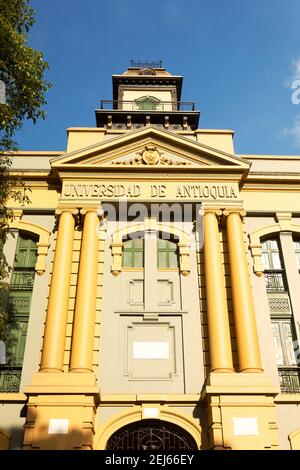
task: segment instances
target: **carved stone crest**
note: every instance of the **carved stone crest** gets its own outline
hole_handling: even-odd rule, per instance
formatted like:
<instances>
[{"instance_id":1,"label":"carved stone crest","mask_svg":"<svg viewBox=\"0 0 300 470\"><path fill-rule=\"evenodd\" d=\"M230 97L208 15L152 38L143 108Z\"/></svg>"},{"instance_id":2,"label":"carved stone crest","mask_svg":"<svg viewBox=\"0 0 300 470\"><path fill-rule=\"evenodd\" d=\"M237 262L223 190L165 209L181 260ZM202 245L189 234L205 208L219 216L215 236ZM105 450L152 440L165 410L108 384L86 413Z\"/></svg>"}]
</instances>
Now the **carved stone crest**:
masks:
<instances>
[{"instance_id":1,"label":"carved stone crest","mask_svg":"<svg viewBox=\"0 0 300 470\"><path fill-rule=\"evenodd\" d=\"M146 145L144 149L137 154L141 155L143 162L148 165L155 165L159 163L162 155L157 149L157 147L153 145Z\"/></svg>"},{"instance_id":2,"label":"carved stone crest","mask_svg":"<svg viewBox=\"0 0 300 470\"><path fill-rule=\"evenodd\" d=\"M164 157L162 152L160 152L156 146L152 144L147 144L141 151L137 152L137 157L134 158L128 161L116 161L111 164L118 165L152 165L150 166L159 165L171 165L178 166L183 165L190 165L189 162L182 161L172 160L168 158Z\"/></svg>"}]
</instances>

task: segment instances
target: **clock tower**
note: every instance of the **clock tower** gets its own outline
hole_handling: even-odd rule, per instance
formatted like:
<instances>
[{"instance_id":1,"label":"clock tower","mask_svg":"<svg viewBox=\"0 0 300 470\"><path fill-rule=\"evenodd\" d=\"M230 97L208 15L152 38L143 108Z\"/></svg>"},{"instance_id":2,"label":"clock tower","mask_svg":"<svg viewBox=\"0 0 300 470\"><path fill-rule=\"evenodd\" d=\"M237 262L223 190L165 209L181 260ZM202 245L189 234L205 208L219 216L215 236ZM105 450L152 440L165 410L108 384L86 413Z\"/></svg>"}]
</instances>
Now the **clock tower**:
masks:
<instances>
[{"instance_id":1,"label":"clock tower","mask_svg":"<svg viewBox=\"0 0 300 470\"><path fill-rule=\"evenodd\" d=\"M185 130L189 131L197 129L200 113L195 110L195 104L192 102L181 102L182 76L172 75L163 67L161 61L155 62L137 62L131 61L131 65L126 72L120 75L113 75L112 79L113 83L113 100L101 100L101 108L96 110L96 119L98 127L105 127L109 129L129 130L136 129L152 124L173 131L180 131Z\"/></svg>"}]
</instances>

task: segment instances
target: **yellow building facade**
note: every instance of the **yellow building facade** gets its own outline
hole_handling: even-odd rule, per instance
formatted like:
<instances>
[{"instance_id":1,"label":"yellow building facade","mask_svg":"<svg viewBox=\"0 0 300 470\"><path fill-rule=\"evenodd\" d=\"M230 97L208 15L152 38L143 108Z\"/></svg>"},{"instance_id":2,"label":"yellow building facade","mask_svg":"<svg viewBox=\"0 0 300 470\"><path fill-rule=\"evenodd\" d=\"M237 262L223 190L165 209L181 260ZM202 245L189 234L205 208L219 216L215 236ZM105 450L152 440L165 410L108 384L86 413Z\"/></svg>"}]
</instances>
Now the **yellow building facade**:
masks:
<instances>
[{"instance_id":1,"label":"yellow building facade","mask_svg":"<svg viewBox=\"0 0 300 470\"><path fill-rule=\"evenodd\" d=\"M13 206L14 216L4 250L11 267L9 293L3 300L9 314L6 340L0 343L0 449L194 450L202 449L300 449L300 376L298 343L300 332L300 156L238 155L234 151L233 131L202 129L198 127L199 115L193 103L181 101L182 77L171 75L159 64L139 64L120 75L113 75L113 100L101 101L101 108L96 110L96 128L69 128L67 148L65 152L19 152L13 159L12 172L19 173L30 190L30 203L22 207Z\"/></svg>"}]
</instances>

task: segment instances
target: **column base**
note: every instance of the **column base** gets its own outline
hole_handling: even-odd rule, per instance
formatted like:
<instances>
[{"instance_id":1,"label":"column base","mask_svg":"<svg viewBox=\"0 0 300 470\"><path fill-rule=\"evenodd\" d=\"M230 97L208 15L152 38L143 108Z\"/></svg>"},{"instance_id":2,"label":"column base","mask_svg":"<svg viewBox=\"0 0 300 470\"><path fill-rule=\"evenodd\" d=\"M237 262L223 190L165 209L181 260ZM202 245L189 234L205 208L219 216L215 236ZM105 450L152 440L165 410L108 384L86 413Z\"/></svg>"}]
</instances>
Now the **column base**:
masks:
<instances>
[{"instance_id":1,"label":"column base","mask_svg":"<svg viewBox=\"0 0 300 470\"><path fill-rule=\"evenodd\" d=\"M210 449L254 450L265 449L278 449L279 443L278 428L275 413L274 397L279 393L279 389L273 385L270 378L263 372L255 373L244 373L227 374L211 373L208 378L206 386L202 393L202 397L206 405L206 409L208 425L208 440Z\"/></svg>"},{"instance_id":2,"label":"column base","mask_svg":"<svg viewBox=\"0 0 300 470\"><path fill-rule=\"evenodd\" d=\"M100 401L100 392L96 382L94 374L89 373L77 375L68 373L48 374L38 373L33 376L32 385L25 388L24 392L28 397L28 411L25 426L23 449L28 450L41 449L56 450L93 449L94 423L97 407Z\"/></svg>"}]
</instances>

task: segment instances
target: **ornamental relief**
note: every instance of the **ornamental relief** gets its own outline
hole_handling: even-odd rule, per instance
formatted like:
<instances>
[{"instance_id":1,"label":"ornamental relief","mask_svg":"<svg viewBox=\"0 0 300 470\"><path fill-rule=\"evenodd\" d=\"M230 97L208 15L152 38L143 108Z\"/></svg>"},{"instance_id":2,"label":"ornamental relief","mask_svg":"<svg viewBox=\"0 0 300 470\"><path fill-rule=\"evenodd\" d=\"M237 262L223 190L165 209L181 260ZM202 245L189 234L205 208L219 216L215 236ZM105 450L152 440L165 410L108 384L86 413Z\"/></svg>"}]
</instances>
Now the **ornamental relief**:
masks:
<instances>
[{"instance_id":1,"label":"ornamental relief","mask_svg":"<svg viewBox=\"0 0 300 470\"><path fill-rule=\"evenodd\" d=\"M142 150L138 152L136 157L126 161L113 161L111 165L148 165L152 166L156 165L169 166L184 166L191 165L191 163L185 161L181 161L173 160L169 158L163 156L164 154L158 150L158 148L154 145L149 144L145 146Z\"/></svg>"}]
</instances>

